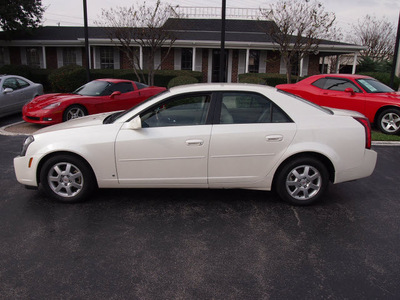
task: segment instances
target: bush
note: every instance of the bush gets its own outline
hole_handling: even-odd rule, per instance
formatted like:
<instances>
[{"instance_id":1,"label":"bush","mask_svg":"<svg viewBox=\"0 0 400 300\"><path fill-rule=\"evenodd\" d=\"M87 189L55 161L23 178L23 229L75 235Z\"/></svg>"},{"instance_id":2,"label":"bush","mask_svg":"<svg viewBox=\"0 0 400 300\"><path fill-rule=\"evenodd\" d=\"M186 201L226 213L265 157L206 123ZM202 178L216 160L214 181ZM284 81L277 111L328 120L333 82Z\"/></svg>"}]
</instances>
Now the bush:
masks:
<instances>
[{"instance_id":1,"label":"bush","mask_svg":"<svg viewBox=\"0 0 400 300\"><path fill-rule=\"evenodd\" d=\"M73 65L65 66L53 71L49 76L49 81L51 82L52 88L54 92L71 92L86 83L86 71L84 67Z\"/></svg>"},{"instance_id":2,"label":"bush","mask_svg":"<svg viewBox=\"0 0 400 300\"><path fill-rule=\"evenodd\" d=\"M283 84L287 83L286 74L263 73L262 73L248 73L244 74L240 74L239 77L239 82L242 83L251 83L262 84L275 87L275 86L279 84ZM299 80L301 79L296 76L292 76L292 82L296 82L299 78Z\"/></svg>"},{"instance_id":3,"label":"bush","mask_svg":"<svg viewBox=\"0 0 400 300\"><path fill-rule=\"evenodd\" d=\"M24 77L36 83L41 83L43 86L45 91L51 90L51 86L49 82L48 77L51 72L51 70L45 69L33 68L26 65L5 65L1 67L0 68L0 74L16 75Z\"/></svg>"},{"instance_id":4,"label":"bush","mask_svg":"<svg viewBox=\"0 0 400 300\"><path fill-rule=\"evenodd\" d=\"M199 82L197 79L191 76L179 76L170 80L167 87L170 88L176 86L190 84L194 84Z\"/></svg>"},{"instance_id":5,"label":"bush","mask_svg":"<svg viewBox=\"0 0 400 300\"><path fill-rule=\"evenodd\" d=\"M372 72L361 72L357 74L369 76L374 78L388 86L390 86L390 73ZM399 89L400 83L400 78L395 76L394 79L394 84L393 89L397 91Z\"/></svg>"}]
</instances>

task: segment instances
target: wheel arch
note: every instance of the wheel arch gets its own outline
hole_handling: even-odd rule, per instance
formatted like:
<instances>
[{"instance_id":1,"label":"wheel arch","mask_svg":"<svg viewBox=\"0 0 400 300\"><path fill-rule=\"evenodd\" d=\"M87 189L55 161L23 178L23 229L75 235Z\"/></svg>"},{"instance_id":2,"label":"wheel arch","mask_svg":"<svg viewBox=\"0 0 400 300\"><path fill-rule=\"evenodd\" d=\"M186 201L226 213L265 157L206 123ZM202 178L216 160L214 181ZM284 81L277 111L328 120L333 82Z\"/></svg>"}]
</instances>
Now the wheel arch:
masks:
<instances>
[{"instance_id":1,"label":"wheel arch","mask_svg":"<svg viewBox=\"0 0 400 300\"><path fill-rule=\"evenodd\" d=\"M70 103L66 105L64 109L62 115L64 121L66 111L70 108L73 107L79 107L83 109L86 115L90 114L89 113L89 112L88 108L84 105L80 103Z\"/></svg>"},{"instance_id":2,"label":"wheel arch","mask_svg":"<svg viewBox=\"0 0 400 300\"><path fill-rule=\"evenodd\" d=\"M284 166L291 161L296 159L299 158L303 158L310 157L318 160L325 165L328 171L329 176L329 180L330 182L334 182L335 176L335 169L333 164L329 158L324 155L320 153L314 152L308 151L310 152L303 152L294 154L288 157L283 161L281 162L279 166L276 170L274 174L272 184L272 188L276 188L276 179Z\"/></svg>"},{"instance_id":3,"label":"wheel arch","mask_svg":"<svg viewBox=\"0 0 400 300\"><path fill-rule=\"evenodd\" d=\"M76 158L81 160L88 168L91 172L94 179L95 179L96 185L98 185L96 175L93 169L87 160L80 155L77 154L72 152L66 151L59 151L57 152L53 152L48 154L40 159L38 166L36 170L36 178L38 186L40 183L40 174L44 164L47 160L53 157L60 155L65 155L72 156Z\"/></svg>"},{"instance_id":4,"label":"wheel arch","mask_svg":"<svg viewBox=\"0 0 400 300\"><path fill-rule=\"evenodd\" d=\"M400 111L400 106L392 105L387 105L380 107L376 112L374 118L374 125L377 126L378 124L378 118L381 113L385 110L390 109L396 109Z\"/></svg>"}]
</instances>

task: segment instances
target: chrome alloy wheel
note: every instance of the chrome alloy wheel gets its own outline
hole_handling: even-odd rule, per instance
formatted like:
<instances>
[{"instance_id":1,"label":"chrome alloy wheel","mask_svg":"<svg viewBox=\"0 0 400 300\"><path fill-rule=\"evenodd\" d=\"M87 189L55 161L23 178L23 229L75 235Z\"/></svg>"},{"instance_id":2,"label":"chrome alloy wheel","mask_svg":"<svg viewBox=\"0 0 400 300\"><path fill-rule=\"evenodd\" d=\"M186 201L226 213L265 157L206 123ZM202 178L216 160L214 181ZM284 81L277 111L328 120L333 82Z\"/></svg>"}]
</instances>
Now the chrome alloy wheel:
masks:
<instances>
[{"instance_id":1,"label":"chrome alloy wheel","mask_svg":"<svg viewBox=\"0 0 400 300\"><path fill-rule=\"evenodd\" d=\"M286 187L287 191L294 199L299 200L307 200L313 197L320 191L322 184L322 177L319 171L315 167L308 165L300 165L291 170L288 175L286 181Z\"/></svg>"},{"instance_id":2,"label":"chrome alloy wheel","mask_svg":"<svg viewBox=\"0 0 400 300\"><path fill-rule=\"evenodd\" d=\"M381 119L381 126L385 131L389 133L393 133L399 130L400 128L400 117L398 113L392 112L387 112Z\"/></svg>"},{"instance_id":3,"label":"chrome alloy wheel","mask_svg":"<svg viewBox=\"0 0 400 300\"><path fill-rule=\"evenodd\" d=\"M49 172L47 177L49 186L53 192L59 196L67 198L74 197L82 191L84 183L83 173L74 165L70 163L66 162L59 162L50 168Z\"/></svg>"},{"instance_id":4,"label":"chrome alloy wheel","mask_svg":"<svg viewBox=\"0 0 400 300\"><path fill-rule=\"evenodd\" d=\"M69 109L66 114L66 120L69 120L79 118L85 116L85 113L83 109L79 107L73 107Z\"/></svg>"}]
</instances>

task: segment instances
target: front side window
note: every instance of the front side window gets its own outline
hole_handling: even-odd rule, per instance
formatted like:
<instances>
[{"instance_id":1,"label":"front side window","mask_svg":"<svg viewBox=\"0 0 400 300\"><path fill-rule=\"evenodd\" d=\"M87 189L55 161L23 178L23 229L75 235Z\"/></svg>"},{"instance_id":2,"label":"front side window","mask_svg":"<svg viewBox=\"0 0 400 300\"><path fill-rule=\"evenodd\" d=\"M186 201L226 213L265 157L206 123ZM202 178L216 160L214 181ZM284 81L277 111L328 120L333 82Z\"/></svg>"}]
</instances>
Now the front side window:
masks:
<instances>
[{"instance_id":1,"label":"front side window","mask_svg":"<svg viewBox=\"0 0 400 300\"><path fill-rule=\"evenodd\" d=\"M141 115L142 127L154 127L177 126L183 126L204 125L206 122L210 101L210 95L206 94L202 95L195 94L197 95L186 95L172 98L148 110Z\"/></svg>"},{"instance_id":2,"label":"front side window","mask_svg":"<svg viewBox=\"0 0 400 300\"><path fill-rule=\"evenodd\" d=\"M114 69L114 49L111 47L101 47L100 50L100 68L103 69Z\"/></svg>"},{"instance_id":3,"label":"front side window","mask_svg":"<svg viewBox=\"0 0 400 300\"><path fill-rule=\"evenodd\" d=\"M282 123L291 122L290 118L277 106L267 98L259 94L238 92L226 92L228 93L223 93L221 105L220 122L222 124L235 124L258 123Z\"/></svg>"},{"instance_id":4,"label":"front side window","mask_svg":"<svg viewBox=\"0 0 400 300\"><path fill-rule=\"evenodd\" d=\"M14 90L20 89L19 88L18 82L16 78L7 78L6 80L5 78L3 85L3 89L10 88Z\"/></svg>"},{"instance_id":5,"label":"front side window","mask_svg":"<svg viewBox=\"0 0 400 300\"><path fill-rule=\"evenodd\" d=\"M193 49L189 48L183 48L181 54L181 70L192 70L193 53Z\"/></svg>"},{"instance_id":6,"label":"front side window","mask_svg":"<svg viewBox=\"0 0 400 300\"><path fill-rule=\"evenodd\" d=\"M74 48L64 48L63 51L63 64L64 66L71 65L76 65L76 49Z\"/></svg>"},{"instance_id":7,"label":"front side window","mask_svg":"<svg viewBox=\"0 0 400 300\"><path fill-rule=\"evenodd\" d=\"M249 64L248 68L249 73L259 73L260 55L260 51L258 50L250 50L249 55Z\"/></svg>"}]
</instances>

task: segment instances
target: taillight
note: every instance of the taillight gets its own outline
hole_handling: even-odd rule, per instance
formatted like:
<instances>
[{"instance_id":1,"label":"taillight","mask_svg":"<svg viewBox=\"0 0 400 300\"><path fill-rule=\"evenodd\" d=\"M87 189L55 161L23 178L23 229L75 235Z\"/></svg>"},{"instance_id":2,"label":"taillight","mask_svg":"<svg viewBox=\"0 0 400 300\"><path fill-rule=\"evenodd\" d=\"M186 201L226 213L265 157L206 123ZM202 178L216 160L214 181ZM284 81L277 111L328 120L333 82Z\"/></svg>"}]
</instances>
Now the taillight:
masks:
<instances>
[{"instance_id":1,"label":"taillight","mask_svg":"<svg viewBox=\"0 0 400 300\"><path fill-rule=\"evenodd\" d=\"M353 118L358 121L358 122L362 124L365 130L366 143L365 145L366 149L370 149L371 147L371 128L369 120L365 118L355 117Z\"/></svg>"}]
</instances>

